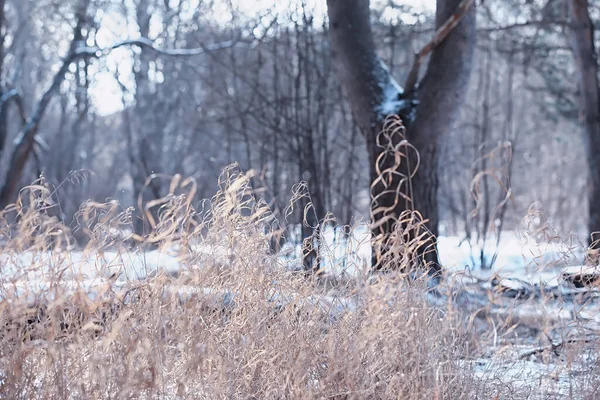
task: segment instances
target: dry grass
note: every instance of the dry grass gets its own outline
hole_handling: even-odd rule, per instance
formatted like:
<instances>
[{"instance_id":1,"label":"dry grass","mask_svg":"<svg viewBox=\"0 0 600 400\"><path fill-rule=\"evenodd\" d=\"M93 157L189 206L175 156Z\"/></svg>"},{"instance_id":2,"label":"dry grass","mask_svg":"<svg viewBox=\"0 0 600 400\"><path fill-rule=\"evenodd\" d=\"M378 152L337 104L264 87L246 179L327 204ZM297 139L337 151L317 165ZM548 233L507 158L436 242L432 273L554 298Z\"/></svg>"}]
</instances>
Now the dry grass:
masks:
<instances>
[{"instance_id":1,"label":"dry grass","mask_svg":"<svg viewBox=\"0 0 600 400\"><path fill-rule=\"evenodd\" d=\"M52 205L45 185L33 185L22 192L19 202L5 212L2 229L2 279L0 289L0 398L262 398L410 398L416 394L428 398L459 398L473 395L472 378L459 361L468 353L467 340L456 315L428 305L425 282L406 280L391 274L374 279L365 274L343 280L309 277L285 267L280 258L269 251L272 217L268 208L253 197L247 176L229 168L223 175L220 192L198 212L190 203L193 182L174 180L170 195L158 203L160 219L154 223L152 234L138 240L137 248L148 244L176 253L182 267L180 272L148 274L143 280L124 279L117 267L133 252L113 233L123 231L131 223L129 209L120 213L116 204L85 204L79 215L80 229L91 238L84 254L119 254L118 263L106 261L89 271L73 262L70 231L51 216Z\"/></svg>"},{"instance_id":2,"label":"dry grass","mask_svg":"<svg viewBox=\"0 0 600 400\"><path fill-rule=\"evenodd\" d=\"M553 379L568 373L567 397L593 399L599 388L594 357L595 339L570 320L551 318L556 309L547 298L528 299L517 304L493 290L478 297L474 289L455 277L448 277L433 291L426 276L403 276L393 272L370 275L361 261L348 251L343 264L357 272L351 276L310 275L289 267L289 260L271 252L272 236L292 235L275 220L267 205L254 197L249 176L230 166L222 175L219 193L196 208L192 203L196 183L174 177L167 197L146 206L153 232L144 237L122 236L132 225L131 210L121 210L116 202L83 204L78 216L78 231L90 239L84 251L76 253L71 231L53 216L52 194L42 181L23 190L18 202L2 213L0 233L0 398L22 399L113 398L248 398L391 399L553 398ZM177 257L179 268L168 265L154 265L142 274L133 265L160 251ZM409 267L412 261L402 249L412 252L418 243L390 243L397 265ZM523 306L542 307L545 311L532 323L518 313ZM524 383L519 380L532 362L550 367ZM316 259L331 254L320 244ZM534 351L523 357L524 344ZM563 334L563 342L556 342L556 333ZM480 367L488 359L490 368Z\"/></svg>"}]
</instances>

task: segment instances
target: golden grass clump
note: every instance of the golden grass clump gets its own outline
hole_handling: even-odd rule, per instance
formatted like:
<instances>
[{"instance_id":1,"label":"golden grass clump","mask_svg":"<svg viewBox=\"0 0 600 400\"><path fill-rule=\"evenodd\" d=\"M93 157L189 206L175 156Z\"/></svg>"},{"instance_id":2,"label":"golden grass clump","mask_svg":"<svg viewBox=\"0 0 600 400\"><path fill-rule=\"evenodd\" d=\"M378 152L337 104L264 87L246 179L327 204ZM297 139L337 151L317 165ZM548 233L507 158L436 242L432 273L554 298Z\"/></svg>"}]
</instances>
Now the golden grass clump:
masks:
<instances>
[{"instance_id":1,"label":"golden grass clump","mask_svg":"<svg viewBox=\"0 0 600 400\"><path fill-rule=\"evenodd\" d=\"M77 217L77 232L87 235L87 246L77 249L70 230L53 215L54 205L47 187L39 183L22 191L18 201L2 214L0 238L0 398L33 398L56 399L81 398L240 398L271 399L294 398L473 398L475 387L466 359L469 345L458 312L432 306L427 299L427 281L418 279L409 281L394 272L371 277L357 261L355 276L330 280L323 274L307 275L287 266L291 262L272 252L269 245L273 234L274 218L266 204L254 197L249 176L232 166L221 175L219 193L198 207L193 207L194 182L175 177L166 197L145 207L152 229L146 236L122 235L132 229L131 210L121 210L116 202L84 204Z\"/></svg>"}]
</instances>

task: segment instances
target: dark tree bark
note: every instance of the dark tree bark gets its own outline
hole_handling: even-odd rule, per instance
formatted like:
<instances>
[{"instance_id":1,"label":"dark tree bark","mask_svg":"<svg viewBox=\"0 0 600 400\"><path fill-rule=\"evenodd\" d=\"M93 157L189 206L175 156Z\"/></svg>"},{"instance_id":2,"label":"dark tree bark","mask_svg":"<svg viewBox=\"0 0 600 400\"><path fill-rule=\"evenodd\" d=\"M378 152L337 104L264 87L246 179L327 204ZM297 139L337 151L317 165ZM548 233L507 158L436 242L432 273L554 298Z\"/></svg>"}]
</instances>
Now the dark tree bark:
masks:
<instances>
[{"instance_id":1,"label":"dark tree bark","mask_svg":"<svg viewBox=\"0 0 600 400\"><path fill-rule=\"evenodd\" d=\"M590 244L597 249L598 236L593 233L600 233L600 101L600 87L598 77L598 62L594 42L594 27L590 18L588 0L569 0L569 12L571 20L570 27L571 44L579 79L579 94L580 114L585 118L584 127L585 131L584 140L587 159L589 169L588 174L588 207L589 213L588 230L591 234L590 239Z\"/></svg>"},{"instance_id":2,"label":"dark tree bark","mask_svg":"<svg viewBox=\"0 0 600 400\"><path fill-rule=\"evenodd\" d=\"M470 1L450 0L438 0L436 16L437 35L419 54L412 69L407 72L407 90L402 89L396 82L378 56L371 29L369 0L327 0L330 25L330 37L335 67L356 121L366 139L369 155L372 196L375 200L372 209L372 221L377 228L373 234L389 235L394 228L394 221L407 210L417 210L427 221L426 226L434 237L438 232L438 161L437 150L440 137L451 125L465 95L470 74L476 34L475 25L475 11ZM420 160L417 172L410 180L403 179L400 174L385 175L386 181L380 179L376 165L383 150L378 146L377 137L383 128L385 119L389 115L398 115L406 128L406 138L419 153ZM438 272L440 268L436 252L428 246L419 249L421 261L427 263L431 272ZM426 74L420 85L416 85L420 61L433 50ZM404 175L409 175L416 167L414 154L408 161L403 159L401 167ZM395 266L381 264L385 258L385 249L381 249L374 262L374 268L387 268ZM379 167L394 168L394 156L379 160ZM397 146L403 138L395 136L392 145ZM399 201L397 190L409 197ZM401 146L407 153L411 151L405 146Z\"/></svg>"},{"instance_id":3,"label":"dark tree bark","mask_svg":"<svg viewBox=\"0 0 600 400\"><path fill-rule=\"evenodd\" d=\"M9 101L0 101L0 154L3 151L8 133L8 123L7 118ZM4 74L5 45L5 34L2 34L2 31L5 26L5 0L0 0L0 82ZM0 87L0 98L4 98L6 89L4 87Z\"/></svg>"},{"instance_id":4,"label":"dark tree bark","mask_svg":"<svg viewBox=\"0 0 600 400\"><path fill-rule=\"evenodd\" d=\"M146 203L161 198L161 190L159 182L151 177L156 173L163 172L159 160L159 150L161 146L161 136L157 127L157 123L152 108L152 101L157 102L153 95L149 75L152 58L151 50L147 48L140 48L140 53L136 60L133 72L136 88L134 113L130 116L134 129L128 129L128 140L131 147L128 151L132 162L133 189L134 199L138 205L138 216L135 220L134 228L136 233L142 236L149 234L153 228L150 224L149 215L156 221L158 220L158 210L154 208L146 210ZM141 37L149 37L151 19L150 2L146 0L141 0L136 5L136 20Z\"/></svg>"},{"instance_id":5,"label":"dark tree bark","mask_svg":"<svg viewBox=\"0 0 600 400\"><path fill-rule=\"evenodd\" d=\"M32 115L28 118L17 139L17 143L11 154L8 172L5 180L0 192L0 208L4 208L12 201L14 196L18 189L19 182L28 159L33 150L36 136L42 119L51 101L55 94L59 89L72 62L81 57L77 51L79 46L81 46L82 32L83 27L86 20L86 15L90 0L82 0L76 11L77 22L73 34L73 38L70 44L69 50L59 70L54 77L50 86L45 92L33 111Z\"/></svg>"}]
</instances>

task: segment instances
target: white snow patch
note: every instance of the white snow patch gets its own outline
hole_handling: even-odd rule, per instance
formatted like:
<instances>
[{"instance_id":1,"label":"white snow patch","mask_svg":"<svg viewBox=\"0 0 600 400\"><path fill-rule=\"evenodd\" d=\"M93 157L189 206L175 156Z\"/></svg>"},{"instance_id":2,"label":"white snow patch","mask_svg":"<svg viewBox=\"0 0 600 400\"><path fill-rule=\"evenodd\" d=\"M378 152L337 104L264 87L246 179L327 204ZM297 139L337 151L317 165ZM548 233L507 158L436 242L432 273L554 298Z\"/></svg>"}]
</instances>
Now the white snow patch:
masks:
<instances>
[{"instance_id":1,"label":"white snow patch","mask_svg":"<svg viewBox=\"0 0 600 400\"><path fill-rule=\"evenodd\" d=\"M406 100L399 99L403 92L403 90L397 82L389 75L388 82L384 86L384 98L381 104L380 104L378 112L383 116L387 116L391 114L395 114L398 110L404 108L406 104Z\"/></svg>"},{"instance_id":2,"label":"white snow patch","mask_svg":"<svg viewBox=\"0 0 600 400\"><path fill-rule=\"evenodd\" d=\"M378 114L380 118L384 118L390 115L398 113L400 110L407 109L410 107L409 101L401 98L404 90L392 76L386 64L379 58L380 67L381 66L378 85L383 91L383 98L375 110ZM412 111L409 117L413 117Z\"/></svg>"},{"instance_id":3,"label":"white snow patch","mask_svg":"<svg viewBox=\"0 0 600 400\"><path fill-rule=\"evenodd\" d=\"M503 234L497 249L494 241L489 241L483 249L484 259L488 265L496 253L496 261L491 269L481 269L480 260L481 246L476 244L471 245L458 236L439 236L437 244L440 261L446 270L455 273L466 271L481 279L489 279L495 274L519 279L532 283L554 283L562 269L580 263L583 256L583 249L574 249L567 244L555 243L537 243L521 238L518 233L508 231ZM343 229L326 227L321 233L322 244L319 249L322 257L321 267L330 272L339 273L357 274L364 266L369 265L371 256L370 233L366 225L355 226L350 235L343 234ZM288 243L288 252L294 252L293 245ZM295 248L296 254L300 254L300 247Z\"/></svg>"}]
</instances>

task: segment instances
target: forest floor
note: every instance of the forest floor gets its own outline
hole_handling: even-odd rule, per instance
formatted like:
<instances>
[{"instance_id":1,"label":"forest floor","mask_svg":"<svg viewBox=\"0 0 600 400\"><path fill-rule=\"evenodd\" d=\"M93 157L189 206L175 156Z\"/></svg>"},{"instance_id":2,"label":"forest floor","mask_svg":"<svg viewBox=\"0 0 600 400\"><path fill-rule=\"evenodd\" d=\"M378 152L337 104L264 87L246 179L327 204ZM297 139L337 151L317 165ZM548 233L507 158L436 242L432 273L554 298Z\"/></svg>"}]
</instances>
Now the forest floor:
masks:
<instances>
[{"instance_id":1,"label":"forest floor","mask_svg":"<svg viewBox=\"0 0 600 400\"><path fill-rule=\"evenodd\" d=\"M439 297L438 303L441 307L443 301L452 301L455 306L471 317L469 321L473 333L484 349L478 358L472 361L476 376L489 385L499 387L500 398L580 398L582 392L587 392L586 398L594 398L598 393L595 388L598 360L598 341L600 337L600 293L597 287L600 269L583 266L584 248L581 244L556 239L535 241L522 239L517 234L509 232L496 248L494 243L484 249L485 260L496 259L492 268L482 269L480 264L481 247L470 250L456 238L441 238L440 256L449 273L440 291L445 294Z\"/></svg>"},{"instance_id":2,"label":"forest floor","mask_svg":"<svg viewBox=\"0 0 600 400\"><path fill-rule=\"evenodd\" d=\"M428 304L445 313L459 313L470 338L471 352L460 361L485 388L485 394L499 398L581 398L581 393L596 393L599 339L600 335L600 293L594 284L596 270L577 266L583 255L571 246L543 243L528 244L509 234L508 239L500 243L494 268L482 269L475 262L478 251L467 247L456 237L440 237L440 256L448 272L439 287L429 288L426 297ZM29 304L38 303L40 294L44 293L46 301L56 301L69 292L86 294L92 302L101 299L108 291L124 296L132 291L132 281L139 288L158 276L168 276L170 280L159 293L174 292L181 302L198 294L211 298L209 302L214 309L231 307L240 295L239 286L200 284L182 278L182 271L212 263L226 263L235 252L226 246L211 245L194 247L195 258L184 260L178 254L179 250L138 252L120 251L88 252L79 251L14 253L0 256L3 268L2 283L2 296L10 299L27 298ZM325 289L309 294L278 290L269 292L269 301L281 305L301 297L322 309L326 303L327 315L336 317L359 309L359 301L348 283L357 275L356 271L331 268L330 283L324 283ZM343 253L363 257L368 254L359 238L353 246L336 240L329 232L331 255L335 256L335 246L343 247ZM286 264L293 263L292 256L281 260ZM46 276L60 276L60 284ZM589 273L592 279L582 280L583 273ZM490 259L494 255L486 249L485 255ZM331 265L340 265L330 260Z\"/></svg>"},{"instance_id":3,"label":"forest floor","mask_svg":"<svg viewBox=\"0 0 600 400\"><path fill-rule=\"evenodd\" d=\"M600 305L598 289L591 287L579 288L564 279L564 270L556 269L556 279L559 285L542 285L515 278L499 278L489 281L463 276L459 290L453 285L446 295L439 296L437 300L440 307L451 298L456 308L469 316L470 329L482 351L476 359L470 361L478 378L493 386L503 387L499 392L519 398L580 398L573 393L580 393L581 386L594 385L600 327Z\"/></svg>"}]
</instances>

